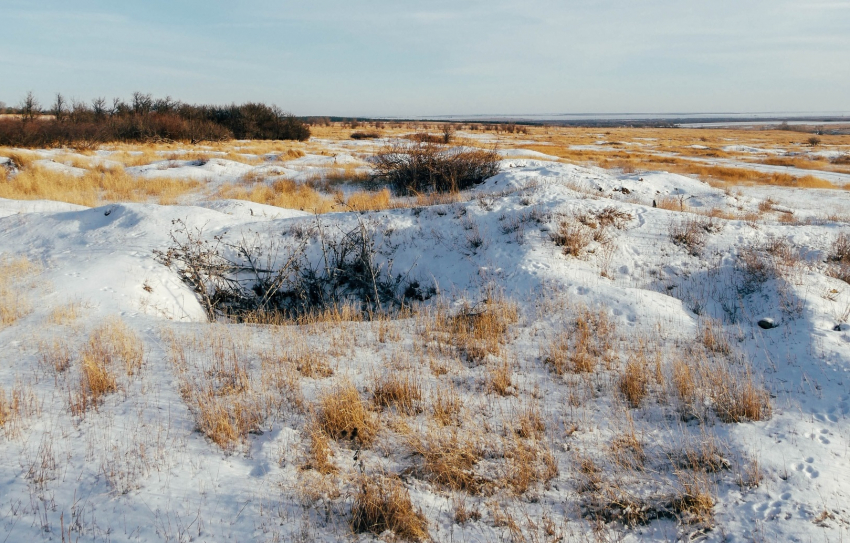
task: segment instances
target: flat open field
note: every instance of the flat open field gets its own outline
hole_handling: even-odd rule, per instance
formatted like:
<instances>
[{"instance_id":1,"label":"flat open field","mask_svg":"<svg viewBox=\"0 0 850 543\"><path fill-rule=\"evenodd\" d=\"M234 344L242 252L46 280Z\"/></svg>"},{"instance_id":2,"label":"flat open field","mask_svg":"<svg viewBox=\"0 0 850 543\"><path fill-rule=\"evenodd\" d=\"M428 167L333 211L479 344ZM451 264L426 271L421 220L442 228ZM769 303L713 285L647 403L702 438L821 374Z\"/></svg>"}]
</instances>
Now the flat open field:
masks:
<instances>
[{"instance_id":1,"label":"flat open field","mask_svg":"<svg viewBox=\"0 0 850 543\"><path fill-rule=\"evenodd\" d=\"M358 126L313 126L309 141L232 141L208 144L117 144L85 149L0 149L0 541L610 541L842 541L850 536L850 190L850 138L780 130L518 128L384 123ZM399 195L374 178L375 154L419 135L499 153L498 174L457 193Z\"/></svg>"}]
</instances>

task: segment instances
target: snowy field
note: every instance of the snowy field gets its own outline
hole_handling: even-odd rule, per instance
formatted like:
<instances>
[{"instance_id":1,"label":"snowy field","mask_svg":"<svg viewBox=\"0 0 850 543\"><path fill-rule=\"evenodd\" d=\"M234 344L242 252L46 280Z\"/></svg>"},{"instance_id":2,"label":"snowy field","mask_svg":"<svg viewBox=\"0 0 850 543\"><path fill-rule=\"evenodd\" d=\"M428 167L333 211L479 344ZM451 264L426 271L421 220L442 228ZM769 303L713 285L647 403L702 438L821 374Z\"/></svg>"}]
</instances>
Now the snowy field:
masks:
<instances>
[{"instance_id":1,"label":"snowy field","mask_svg":"<svg viewBox=\"0 0 850 543\"><path fill-rule=\"evenodd\" d=\"M292 158L248 153L245 160L162 157L126 168L134 179L153 182L159 175L199 183L170 206L147 201L90 206L44 200L0 200L0 541L362 541L399 539L468 542L511 541L843 541L850 537L850 235L847 191L760 185L718 189L694 178L656 170L632 173L568 164L553 155L520 147L502 150L501 172L450 203L319 214L221 196L220 188L247 178L305 183L338 168L358 177L369 173L369 154L384 142L325 141ZM280 269L290 256L320 272L346 238L367 248L373 272L420 298L411 308L370 318L351 311L271 324L213 322L177 257L169 261L162 253L198 241L249 271ZM85 176L86 166L42 152L40 165L70 176Z\"/></svg>"}]
</instances>

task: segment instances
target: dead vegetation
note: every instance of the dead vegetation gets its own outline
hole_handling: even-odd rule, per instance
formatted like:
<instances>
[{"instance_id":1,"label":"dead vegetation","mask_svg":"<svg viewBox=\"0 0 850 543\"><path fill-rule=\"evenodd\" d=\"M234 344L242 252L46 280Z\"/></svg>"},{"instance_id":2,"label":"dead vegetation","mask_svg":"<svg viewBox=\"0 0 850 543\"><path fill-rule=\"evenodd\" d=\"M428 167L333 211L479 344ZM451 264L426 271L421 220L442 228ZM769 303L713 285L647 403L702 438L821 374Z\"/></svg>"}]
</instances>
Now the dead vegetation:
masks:
<instances>
[{"instance_id":1,"label":"dead vegetation","mask_svg":"<svg viewBox=\"0 0 850 543\"><path fill-rule=\"evenodd\" d=\"M144 355L143 344L136 334L119 318L115 317L96 328L90 334L88 340L79 355L80 366L79 371L79 381L77 387L69 389L70 409L73 414L82 418L90 407L97 409L107 394L117 391L119 387L118 371L122 370L128 377L136 374L142 367ZM65 352L52 353L55 357L48 361L59 371L65 362Z\"/></svg>"},{"instance_id":2,"label":"dead vegetation","mask_svg":"<svg viewBox=\"0 0 850 543\"><path fill-rule=\"evenodd\" d=\"M556 374L561 375L569 373L592 373L601 365L608 367L613 360L613 356L611 352L613 327L604 308L593 310L589 308L582 308L578 312L573 321L557 333L543 352L543 360Z\"/></svg>"},{"instance_id":3,"label":"dead vegetation","mask_svg":"<svg viewBox=\"0 0 850 543\"><path fill-rule=\"evenodd\" d=\"M0 328L9 326L29 314L33 309L27 293L27 284L29 279L40 271L40 267L25 257L10 257L3 254L0 258Z\"/></svg>"},{"instance_id":4,"label":"dead vegetation","mask_svg":"<svg viewBox=\"0 0 850 543\"><path fill-rule=\"evenodd\" d=\"M396 193L402 195L413 195L431 193L455 193L469 188L499 173L500 156L493 150L489 151L445 146L426 140L421 140L406 144L392 144L372 157L373 177L385 183Z\"/></svg>"},{"instance_id":5,"label":"dead vegetation","mask_svg":"<svg viewBox=\"0 0 850 543\"><path fill-rule=\"evenodd\" d=\"M318 399L315 410L317 423L320 429L330 437L336 440L345 440L356 443L364 447L370 446L379 433L379 422L376 417L369 409L367 402L362 398L360 393L351 381L343 380L321 393Z\"/></svg>"},{"instance_id":6,"label":"dead vegetation","mask_svg":"<svg viewBox=\"0 0 850 543\"><path fill-rule=\"evenodd\" d=\"M353 498L351 527L355 533L370 532L378 536L388 530L400 539L410 541L426 541L429 537L425 516L414 508L407 490L397 476L379 474L375 476L361 476L355 483L357 490Z\"/></svg>"},{"instance_id":7,"label":"dead vegetation","mask_svg":"<svg viewBox=\"0 0 850 543\"><path fill-rule=\"evenodd\" d=\"M478 304L463 303L456 311L452 311L443 303L438 303L420 319L421 325L421 335L427 344L434 340L439 347L451 346L469 362L477 364L483 362L489 356L498 356L502 351L503 345L508 339L509 327L518 321L519 315L517 304L498 295L488 295L484 301Z\"/></svg>"}]
</instances>

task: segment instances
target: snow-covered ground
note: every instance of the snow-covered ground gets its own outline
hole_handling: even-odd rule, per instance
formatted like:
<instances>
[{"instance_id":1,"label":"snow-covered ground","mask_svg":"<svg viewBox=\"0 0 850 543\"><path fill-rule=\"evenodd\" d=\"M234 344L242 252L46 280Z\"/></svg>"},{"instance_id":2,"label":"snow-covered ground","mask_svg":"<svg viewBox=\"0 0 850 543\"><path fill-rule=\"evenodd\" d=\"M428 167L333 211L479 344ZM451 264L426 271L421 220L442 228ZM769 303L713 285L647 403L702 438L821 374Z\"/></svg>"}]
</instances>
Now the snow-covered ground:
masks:
<instances>
[{"instance_id":1,"label":"snow-covered ground","mask_svg":"<svg viewBox=\"0 0 850 543\"><path fill-rule=\"evenodd\" d=\"M850 535L850 285L826 275L834 241L847 225L826 220L846 208L844 192L761 187L725 192L688 177L660 172L630 175L550 161L540 153L513 151L502 162L502 172L478 186L465 202L427 207L316 216L238 200L198 201L194 205L114 204L91 209L57 202L0 200L0 255L7 260L27 257L29 271L0 280L0 301L21 308L20 316L0 328L0 384L6 421L0 434L0 541L309 541L372 540L374 534L353 535L349 524L361 474L397 473L435 541L581 540L840 541ZM311 262L321 263L320 239L304 233L317 226L332 234L367 225L375 235L378 262L411 279L435 286L451 311L480 310L495 292L517 303L519 313L498 351L474 362L456 351L434 350L422 339L436 296L417 315L384 323L352 322L278 326L208 323L197 294L153 253L171 247L179 220L207 240L244 241L280 263L286 248L304 243ZM261 388L268 361L296 347L315 351L334 374L301 376L238 446L222 449L203 434L181 388L184 368L174 361L173 337L186 337L197 359L220 343L237 354L252 383ZM350 379L370 406L379 375L415 375L423 389L422 408L406 413L373 407L380 424L376 443L359 451L352 440L336 439L329 444L338 472L325 475L308 468L310 423L322 393ZM70 408L92 331L119 317L144 343L143 364L133 375L119 375L117 390L82 415ZM466 413L457 426L438 427L435 434L471 436L485 452L472 469L487 491L455 490L422 470L422 456L410 443L433 428L432 403L454 390ZM683 358L766 388L771 412L754 421L722 422L711 394L689 414L676 394ZM292 177L335 166L363 167L363 161L349 153L309 156L274 164L249 165L217 158L201 162L169 160L127 170L140 177L177 176L221 184L257 172ZM592 340L610 344L593 373L560 374L545 360L554 337L580 320L585 308L603 315L589 331ZM555 468L520 492L513 482L522 463L518 450L548 450ZM639 406L629 406L619 384L629 362L645 356L652 379ZM616 512L622 491L653 511L634 527L592 514L600 499ZM715 501L712 519L699 522L666 496L687 497L698 475ZM680 459L689 442L714 444L723 460L707 474ZM578 255L566 255L553 239L566 228L586 240ZM528 412L539 413L541 437L513 431ZM69 352L69 367L60 371L45 362L58 344ZM801 221L790 224L781 210L754 217L767 197ZM622 461L623 436L634 435L642 451ZM689 213L653 207L661 199L682 201ZM695 228L693 245L676 244L680 229ZM492 383L505 367L511 384L504 391ZM713 325L724 348L710 348L706 335ZM708 219L713 209L740 216L742 220ZM614 211L622 223L604 227L601 217ZM770 317L777 327L763 330L756 322ZM476 514L462 520L459 506ZM599 469L600 482L586 483Z\"/></svg>"}]
</instances>

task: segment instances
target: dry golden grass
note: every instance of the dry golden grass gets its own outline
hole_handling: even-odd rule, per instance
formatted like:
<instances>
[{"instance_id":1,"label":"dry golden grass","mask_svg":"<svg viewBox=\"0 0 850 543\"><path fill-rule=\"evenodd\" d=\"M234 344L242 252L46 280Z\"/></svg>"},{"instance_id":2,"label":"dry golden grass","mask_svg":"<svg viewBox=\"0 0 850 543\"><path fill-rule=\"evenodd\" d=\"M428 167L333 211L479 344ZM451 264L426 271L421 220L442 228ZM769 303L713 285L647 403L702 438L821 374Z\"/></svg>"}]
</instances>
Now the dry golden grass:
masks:
<instances>
[{"instance_id":1,"label":"dry golden grass","mask_svg":"<svg viewBox=\"0 0 850 543\"><path fill-rule=\"evenodd\" d=\"M446 387L438 387L431 393L431 407L433 419L442 426L461 425L464 404L458 392L450 382Z\"/></svg>"},{"instance_id":2,"label":"dry golden grass","mask_svg":"<svg viewBox=\"0 0 850 543\"><path fill-rule=\"evenodd\" d=\"M74 323L82 314L83 304L78 301L73 301L60 305L53 308L48 316L47 321L52 324L59 325L66 325Z\"/></svg>"},{"instance_id":3,"label":"dry golden grass","mask_svg":"<svg viewBox=\"0 0 850 543\"><path fill-rule=\"evenodd\" d=\"M20 403L19 398L13 394L11 399L7 399L5 390L0 386L0 428L5 428L7 423L11 421L14 418L18 416Z\"/></svg>"},{"instance_id":4,"label":"dry golden grass","mask_svg":"<svg viewBox=\"0 0 850 543\"><path fill-rule=\"evenodd\" d=\"M115 317L98 327L91 333L87 349L93 353L96 358L106 360L111 367L116 362L122 365L127 375L132 375L139 371L142 365L144 357L144 347L140 338L119 318Z\"/></svg>"},{"instance_id":5,"label":"dry golden grass","mask_svg":"<svg viewBox=\"0 0 850 543\"><path fill-rule=\"evenodd\" d=\"M30 279L40 271L40 267L25 257L10 257L3 254L0 258L0 328L11 325L31 312L32 308L27 293L25 282Z\"/></svg>"},{"instance_id":6,"label":"dry golden grass","mask_svg":"<svg viewBox=\"0 0 850 543\"><path fill-rule=\"evenodd\" d=\"M564 255L580 258L584 255L587 248L593 239L591 231L585 226L578 221L568 218L564 218L559 222L556 230L551 235L554 242L557 246L561 247Z\"/></svg>"},{"instance_id":7,"label":"dry golden grass","mask_svg":"<svg viewBox=\"0 0 850 543\"><path fill-rule=\"evenodd\" d=\"M381 375L373 378L372 395L373 403L380 408L395 408L400 414L413 415L422 411L421 402L423 397L421 380L416 374L409 372L403 373L385 370Z\"/></svg>"},{"instance_id":8,"label":"dry golden grass","mask_svg":"<svg viewBox=\"0 0 850 543\"><path fill-rule=\"evenodd\" d=\"M511 364L506 360L501 360L489 369L489 373L488 388L492 391L501 396L507 396L514 395L516 391L513 385L513 381L512 377L513 373Z\"/></svg>"},{"instance_id":9,"label":"dry golden grass","mask_svg":"<svg viewBox=\"0 0 850 543\"><path fill-rule=\"evenodd\" d=\"M578 313L570 326L564 328L554 337L545 350L543 356L545 363L551 367L554 372L560 375L567 373L587 373L595 371L599 363L604 363L607 368L613 360L611 350L614 328L604 308L593 310L584 307Z\"/></svg>"},{"instance_id":10,"label":"dry golden grass","mask_svg":"<svg viewBox=\"0 0 850 543\"><path fill-rule=\"evenodd\" d=\"M437 428L429 429L422 433L409 436L409 444L412 450L423 459L422 470L424 475L437 484L456 491L463 491L473 494L480 493L487 480L475 473L474 467L482 458L484 453L471 435L458 429Z\"/></svg>"},{"instance_id":11,"label":"dry golden grass","mask_svg":"<svg viewBox=\"0 0 850 543\"><path fill-rule=\"evenodd\" d=\"M710 318L706 318L702 320L701 340L703 345L710 351L718 354L727 355L731 353L731 347L721 324L715 320Z\"/></svg>"},{"instance_id":12,"label":"dry golden grass","mask_svg":"<svg viewBox=\"0 0 850 543\"><path fill-rule=\"evenodd\" d=\"M379 536L389 529L397 539L411 541L424 541L429 539L426 517L413 507L408 491L397 476L389 475L381 475L375 476L361 475L355 483L356 492L353 497L351 526L355 533L369 532Z\"/></svg>"},{"instance_id":13,"label":"dry golden grass","mask_svg":"<svg viewBox=\"0 0 850 543\"><path fill-rule=\"evenodd\" d=\"M322 430L313 420L302 432L307 435L308 442L308 458L306 463L304 464L303 469L313 469L325 475L335 473L339 471L332 459L333 454L328 436Z\"/></svg>"},{"instance_id":14,"label":"dry golden grass","mask_svg":"<svg viewBox=\"0 0 850 543\"><path fill-rule=\"evenodd\" d=\"M724 422L759 421L769 419L772 413L770 395L766 389L755 382L749 368L739 373L732 373L721 368L711 373L712 395L715 410L719 418Z\"/></svg>"},{"instance_id":15,"label":"dry golden grass","mask_svg":"<svg viewBox=\"0 0 850 543\"><path fill-rule=\"evenodd\" d=\"M24 200L43 199L60 201L92 207L115 202L141 202L153 199L163 202L172 202L179 196L197 189L200 185L197 181L165 178L145 179L133 177L120 169L110 169L101 171L91 170L80 177L33 166L23 170L0 185L0 198Z\"/></svg>"},{"instance_id":16,"label":"dry golden grass","mask_svg":"<svg viewBox=\"0 0 850 543\"><path fill-rule=\"evenodd\" d=\"M118 317L111 319L91 332L87 343L80 353L80 377L78 389L69 391L71 412L82 417L90 407L97 408L104 396L119 389L114 367L121 365L128 376L138 372L143 362L144 353L143 344L136 334ZM57 370L64 361L60 357L64 355L60 350L59 358L49 361Z\"/></svg>"},{"instance_id":17,"label":"dry golden grass","mask_svg":"<svg viewBox=\"0 0 850 543\"><path fill-rule=\"evenodd\" d=\"M377 418L369 410L367 404L351 381L343 380L320 394L315 411L318 425L327 435L334 439L355 440L365 447L370 446L379 432L379 424Z\"/></svg>"},{"instance_id":18,"label":"dry golden grass","mask_svg":"<svg viewBox=\"0 0 850 543\"><path fill-rule=\"evenodd\" d=\"M502 479L506 485L516 495L524 494L538 483L545 483L558 476L559 470L554 452L539 443L526 441L515 437L508 442L505 452L506 461L505 472Z\"/></svg>"},{"instance_id":19,"label":"dry golden grass","mask_svg":"<svg viewBox=\"0 0 850 543\"><path fill-rule=\"evenodd\" d=\"M69 391L71 413L83 417L89 408L97 408L104 396L117 390L118 386L116 377L111 367L111 361L100 348L89 346L80 354L81 363L78 389Z\"/></svg>"},{"instance_id":20,"label":"dry golden grass","mask_svg":"<svg viewBox=\"0 0 850 543\"><path fill-rule=\"evenodd\" d=\"M26 419L40 414L40 407L37 396L29 385L17 379L8 392L0 385L0 428L5 436L10 437L20 436Z\"/></svg>"},{"instance_id":21,"label":"dry golden grass","mask_svg":"<svg viewBox=\"0 0 850 543\"><path fill-rule=\"evenodd\" d=\"M619 379L618 384L619 389L631 408L638 408L648 393L649 376L649 366L642 352L638 353L632 353L628 360L625 368Z\"/></svg>"},{"instance_id":22,"label":"dry golden grass","mask_svg":"<svg viewBox=\"0 0 850 543\"><path fill-rule=\"evenodd\" d=\"M519 318L518 306L515 302L496 296L476 306L464 304L455 314L451 314L445 304L438 304L420 319L421 335L428 341L436 339L439 344L452 346L471 363L482 363L489 355L498 356L502 351L502 346L507 340L510 325L516 323Z\"/></svg>"},{"instance_id":23,"label":"dry golden grass","mask_svg":"<svg viewBox=\"0 0 850 543\"><path fill-rule=\"evenodd\" d=\"M38 350L40 363L46 367L51 368L57 372L65 372L70 366L73 358L71 350L67 342L62 339L54 338L51 342L43 341L39 343Z\"/></svg>"},{"instance_id":24,"label":"dry golden grass","mask_svg":"<svg viewBox=\"0 0 850 543\"><path fill-rule=\"evenodd\" d=\"M291 403L299 402L300 388L289 378L268 365L280 365L263 359L263 381L259 383L251 377L249 370L249 358L248 337L243 335L245 328L230 329L224 326L212 326L201 334L194 336L179 336L168 332L164 334L170 360L175 371L181 395L188 406L196 422L197 429L225 451L231 451L238 443L247 441L249 433L258 432L262 423L281 401L280 395L285 391L292 392Z\"/></svg>"},{"instance_id":25,"label":"dry golden grass","mask_svg":"<svg viewBox=\"0 0 850 543\"><path fill-rule=\"evenodd\" d=\"M519 438L538 440L542 439L545 435L546 428L537 403L530 403L519 410L514 419L514 432Z\"/></svg>"}]
</instances>

